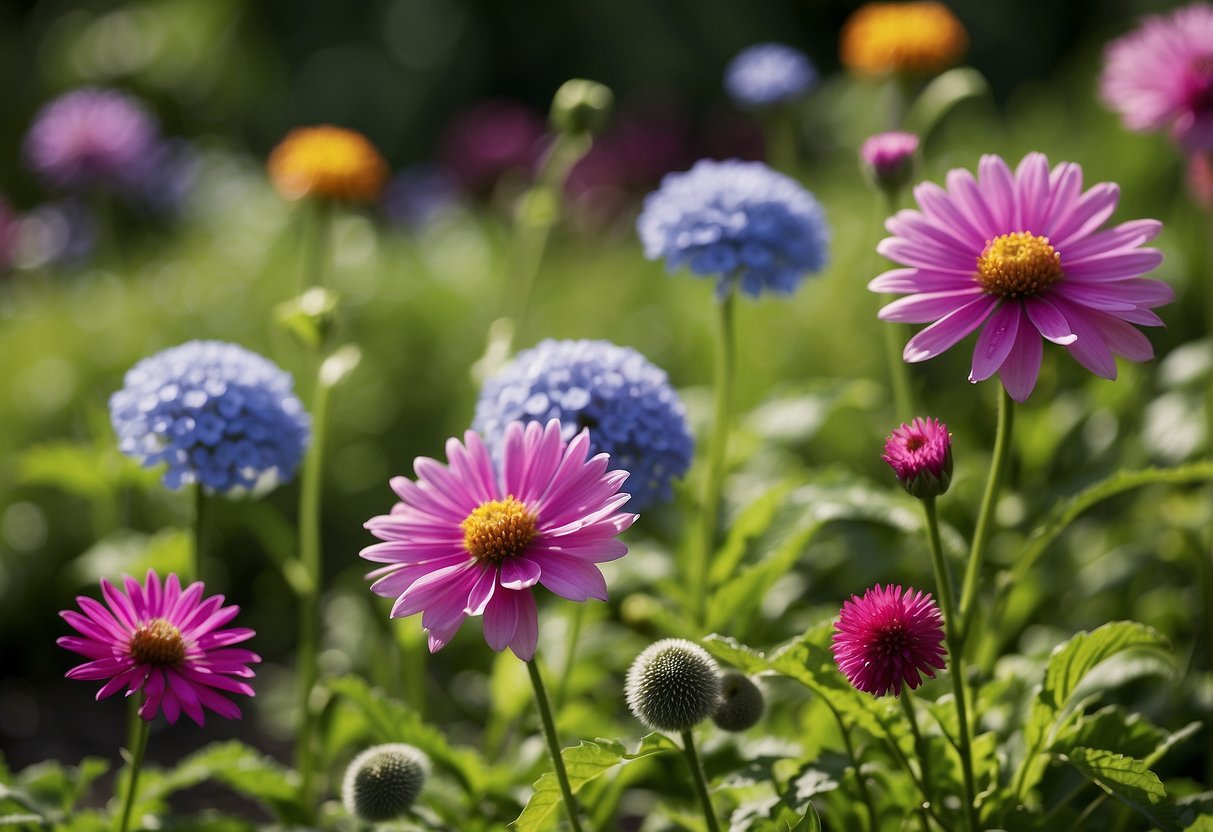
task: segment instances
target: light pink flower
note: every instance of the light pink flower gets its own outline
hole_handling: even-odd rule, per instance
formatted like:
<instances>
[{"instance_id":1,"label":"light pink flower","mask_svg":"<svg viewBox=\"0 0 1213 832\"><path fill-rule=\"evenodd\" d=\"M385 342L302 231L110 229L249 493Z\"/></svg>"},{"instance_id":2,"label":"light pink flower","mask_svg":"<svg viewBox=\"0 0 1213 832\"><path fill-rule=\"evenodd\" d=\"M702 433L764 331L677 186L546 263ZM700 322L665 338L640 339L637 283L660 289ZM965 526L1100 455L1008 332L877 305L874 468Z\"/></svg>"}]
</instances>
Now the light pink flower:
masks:
<instances>
[{"instance_id":1,"label":"light pink flower","mask_svg":"<svg viewBox=\"0 0 1213 832\"><path fill-rule=\"evenodd\" d=\"M913 190L921 210L902 210L885 222L892 236L881 241L877 251L903 266L876 277L868 286L874 292L909 294L882 308L879 318L889 321L932 324L910 339L903 352L905 362L921 362L942 353L979 328L969 380L976 383L997 373L1011 397L1023 402L1035 387L1042 357L1042 338L1064 346L1079 363L1101 377L1115 379L1117 371L1113 353L1137 362L1153 357L1152 345L1132 324L1158 327L1163 321L1150 310L1173 300L1173 290L1161 281L1140 277L1163 262L1161 252L1141 246L1156 237L1163 227L1157 220L1137 220L1100 230L1115 209L1120 191L1114 183L1099 183L1083 193L1081 166L1063 161L1050 171L1045 155L1030 152L1013 172L997 155L981 157L978 178L962 168L948 172L945 189L925 181Z\"/></svg>"},{"instance_id":2,"label":"light pink flower","mask_svg":"<svg viewBox=\"0 0 1213 832\"><path fill-rule=\"evenodd\" d=\"M100 583L106 605L83 595L76 599L83 613L69 610L59 613L81 635L60 637L56 644L91 659L67 672L68 679L108 680L95 696L98 700L125 689L127 697L140 692L146 697L138 714L150 722L162 707L169 724L175 723L182 711L200 726L204 723L204 707L228 719L240 719L241 709L219 692L254 695L253 687L240 679L255 675L247 665L261 661L258 655L246 649L230 647L255 635L249 628L220 629L239 613L239 606L222 606L225 596L217 595L202 599L204 585L197 581L182 591L177 575L171 573L162 584L158 574L150 569L144 585L127 575L124 580L125 594L104 578Z\"/></svg>"},{"instance_id":3,"label":"light pink flower","mask_svg":"<svg viewBox=\"0 0 1213 832\"><path fill-rule=\"evenodd\" d=\"M538 621L532 589L536 583L569 600L607 599L606 582L595 564L623 557L628 549L617 538L638 516L617 511L629 498L618 491L628 472L608 470L609 456L601 453L587 460L590 439L585 429L568 443L561 439L560 421L552 420L545 425L513 423L506 428L499 474L478 434L466 431L463 445L453 437L446 444L448 466L423 456L415 461L416 482L400 476L390 481L400 500L388 515L374 517L364 525L382 541L360 552L365 559L389 564L367 575L377 579L371 590L384 597L398 597L391 617L404 617L421 612L431 652L445 647L467 617L483 615L485 640L497 652L508 646L522 660L531 660L537 647Z\"/></svg>"},{"instance_id":4,"label":"light pink flower","mask_svg":"<svg viewBox=\"0 0 1213 832\"><path fill-rule=\"evenodd\" d=\"M941 613L929 594L889 584L883 588L877 585L867 590L862 598L853 595L843 606L832 641L833 654L839 669L857 689L879 697L889 693L900 695L903 684L913 691L922 684L922 673L934 679L936 669L945 669L944 631Z\"/></svg>"},{"instance_id":5,"label":"light pink flower","mask_svg":"<svg viewBox=\"0 0 1213 832\"><path fill-rule=\"evenodd\" d=\"M1213 6L1207 3L1195 3L1165 15L1156 15L1145 18L1137 29L1108 45L1100 85L1101 96L1108 105L1119 112L1126 127L1138 131L1169 130L1175 140L1188 151L1213 149Z\"/></svg>"}]
</instances>

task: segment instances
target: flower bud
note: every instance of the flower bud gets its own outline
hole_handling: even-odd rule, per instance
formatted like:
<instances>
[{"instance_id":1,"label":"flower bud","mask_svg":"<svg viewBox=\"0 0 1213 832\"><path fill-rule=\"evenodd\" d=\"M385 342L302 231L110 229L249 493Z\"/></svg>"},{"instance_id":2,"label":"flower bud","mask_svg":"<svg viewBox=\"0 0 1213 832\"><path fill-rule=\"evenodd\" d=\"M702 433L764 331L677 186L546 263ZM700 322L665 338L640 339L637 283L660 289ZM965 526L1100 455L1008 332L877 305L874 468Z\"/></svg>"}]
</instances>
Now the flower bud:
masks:
<instances>
[{"instance_id":1,"label":"flower bud","mask_svg":"<svg viewBox=\"0 0 1213 832\"><path fill-rule=\"evenodd\" d=\"M950 484L953 467L950 435L945 424L936 419L915 418L910 424L903 424L886 438L883 458L894 470L899 480L908 493L920 499L937 496L946 492Z\"/></svg>"},{"instance_id":2,"label":"flower bud","mask_svg":"<svg viewBox=\"0 0 1213 832\"><path fill-rule=\"evenodd\" d=\"M421 791L429 771L429 761L425 754L412 746L404 744L383 744L366 749L352 761L346 771L342 789L343 801L348 812L362 821L372 823L391 820L399 817L411 807Z\"/></svg>"},{"instance_id":3,"label":"flower bud","mask_svg":"<svg viewBox=\"0 0 1213 832\"><path fill-rule=\"evenodd\" d=\"M600 134L605 127L612 113L614 98L612 90L601 83L584 79L571 79L562 84L554 95L550 112L550 122L555 129L564 135Z\"/></svg>"},{"instance_id":4,"label":"flower bud","mask_svg":"<svg viewBox=\"0 0 1213 832\"><path fill-rule=\"evenodd\" d=\"M311 287L299 296L280 303L274 309L275 319L280 325L306 346L313 348L322 347L333 327L339 302L339 295L321 287Z\"/></svg>"},{"instance_id":5,"label":"flower bud","mask_svg":"<svg viewBox=\"0 0 1213 832\"><path fill-rule=\"evenodd\" d=\"M650 729L677 732L689 730L712 715L721 702L721 682L717 663L704 649L689 641L681 639L665 639L646 648L634 661L628 673L625 689L628 705L633 714Z\"/></svg>"},{"instance_id":6,"label":"flower bud","mask_svg":"<svg viewBox=\"0 0 1213 832\"><path fill-rule=\"evenodd\" d=\"M915 157L919 144L919 138L913 133L893 131L873 135L864 142L860 151L861 164L869 180L878 188L890 194L896 194L912 180L915 172Z\"/></svg>"},{"instance_id":7,"label":"flower bud","mask_svg":"<svg viewBox=\"0 0 1213 832\"><path fill-rule=\"evenodd\" d=\"M721 676L721 684L722 700L712 717L716 725L723 730L734 732L743 731L755 725L762 717L765 707L764 697L760 688L746 675L738 671L728 671Z\"/></svg>"}]
</instances>

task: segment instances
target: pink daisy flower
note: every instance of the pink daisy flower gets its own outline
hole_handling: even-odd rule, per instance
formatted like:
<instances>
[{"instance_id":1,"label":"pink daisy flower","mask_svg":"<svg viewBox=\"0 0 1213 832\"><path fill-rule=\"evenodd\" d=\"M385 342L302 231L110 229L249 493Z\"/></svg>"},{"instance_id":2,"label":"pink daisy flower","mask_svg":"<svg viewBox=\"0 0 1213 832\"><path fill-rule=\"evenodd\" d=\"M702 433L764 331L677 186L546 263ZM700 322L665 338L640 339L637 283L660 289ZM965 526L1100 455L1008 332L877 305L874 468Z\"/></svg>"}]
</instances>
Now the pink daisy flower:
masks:
<instances>
[{"instance_id":1,"label":"pink daisy flower","mask_svg":"<svg viewBox=\"0 0 1213 832\"><path fill-rule=\"evenodd\" d=\"M853 595L843 606L832 641L833 654L839 669L856 689L878 696L890 693L900 695L903 684L913 691L922 684L922 673L934 679L936 669L945 669L944 629L941 613L929 594L889 584L883 588L878 585L867 590L862 598Z\"/></svg>"},{"instance_id":2,"label":"pink daisy flower","mask_svg":"<svg viewBox=\"0 0 1213 832\"><path fill-rule=\"evenodd\" d=\"M1196 3L1166 15L1145 17L1138 29L1107 45L1100 85L1101 96L1108 105L1119 112L1126 127L1136 131L1170 130L1172 136L1187 151L1213 149L1213 7L1207 3Z\"/></svg>"},{"instance_id":3,"label":"pink daisy flower","mask_svg":"<svg viewBox=\"0 0 1213 832\"><path fill-rule=\"evenodd\" d=\"M915 418L911 423L901 425L886 438L882 459L893 468L899 480L909 493L917 497L938 496L948 490L953 468L951 437L945 424L936 419Z\"/></svg>"},{"instance_id":4,"label":"pink daisy flower","mask_svg":"<svg viewBox=\"0 0 1213 832\"><path fill-rule=\"evenodd\" d=\"M587 460L590 438L585 429L566 444L557 419L545 425L512 423L505 430L500 473L496 473L489 453L477 433L466 431L463 445L453 438L446 444L448 466L423 456L415 461L416 482L400 476L390 481L400 500L388 515L371 518L365 525L381 541L360 552L364 559L389 564L367 575L378 579L370 589L384 597L397 597L391 617L405 617L421 612L432 653L448 643L468 616L483 616L485 640L497 652L508 646L521 660L530 661L536 649L538 622L532 588L538 584L571 601L607 600L606 583L596 564L622 557L628 550L617 538L638 516L617 511L629 498L619 490L628 472L608 470L609 456L601 453Z\"/></svg>"},{"instance_id":5,"label":"pink daisy flower","mask_svg":"<svg viewBox=\"0 0 1213 832\"><path fill-rule=\"evenodd\" d=\"M107 680L95 697L99 700L125 689L127 697L138 692L145 697L138 714L150 722L162 708L169 723L174 724L183 712L199 725L204 724L204 707L228 719L240 719L242 710L220 692L254 696L254 689L241 679L253 677L254 672L246 665L259 662L261 657L249 650L230 646L253 637L254 631L247 628L220 629L239 613L239 606L222 606L225 597L219 594L202 600L204 585L197 581L182 591L177 575L171 573L162 584L156 572L150 569L143 585L130 576L124 578L125 594L104 578L100 584L106 605L84 595L76 598L82 613L70 610L59 613L81 636L61 636L56 644L91 659L67 672L68 679Z\"/></svg>"},{"instance_id":6,"label":"pink daisy flower","mask_svg":"<svg viewBox=\"0 0 1213 832\"><path fill-rule=\"evenodd\" d=\"M902 210L885 222L892 236L879 243L878 252L905 267L883 273L868 284L873 292L909 294L882 308L878 317L889 322L932 323L909 340L902 355L906 362L920 362L939 355L980 327L968 380L977 383L997 373L1011 398L1023 402L1035 387L1042 357L1042 338L1064 346L1081 365L1102 378L1115 379L1117 371L1113 353L1138 362L1154 356L1150 342L1131 325L1160 326L1163 321L1150 310L1173 300L1173 290L1161 281L1140 277L1162 263L1161 252L1141 246L1159 235L1161 222L1141 219L1099 230L1115 209L1120 191L1114 183L1101 183L1083 192L1081 166L1064 162L1050 170L1045 155L1030 152L1014 172L996 155L981 157L978 178L962 168L948 172L946 189L926 181L913 190L921 210Z\"/></svg>"}]
</instances>

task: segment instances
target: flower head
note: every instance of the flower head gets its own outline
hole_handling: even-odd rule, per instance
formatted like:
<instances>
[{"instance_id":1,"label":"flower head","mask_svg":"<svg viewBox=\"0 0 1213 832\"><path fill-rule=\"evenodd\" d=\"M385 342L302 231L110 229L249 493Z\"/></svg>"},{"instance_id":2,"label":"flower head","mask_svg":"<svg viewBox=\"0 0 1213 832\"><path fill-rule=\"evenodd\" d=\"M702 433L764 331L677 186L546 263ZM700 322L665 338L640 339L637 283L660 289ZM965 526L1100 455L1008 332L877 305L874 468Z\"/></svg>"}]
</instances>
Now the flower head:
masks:
<instances>
[{"instance_id":1,"label":"flower head","mask_svg":"<svg viewBox=\"0 0 1213 832\"><path fill-rule=\"evenodd\" d=\"M761 688L745 674L733 669L721 675L721 701L712 715L713 722L721 729L732 732L744 731L758 723L765 711L765 701Z\"/></svg>"},{"instance_id":2,"label":"flower head","mask_svg":"<svg viewBox=\"0 0 1213 832\"><path fill-rule=\"evenodd\" d=\"M627 472L607 472L609 458L603 453L587 459L590 441L585 430L566 443L556 419L545 425L512 423L505 431L500 472L495 471L489 452L478 435L468 430L463 444L453 438L447 441L448 466L426 457L415 460L416 481L397 476L390 483L400 500L388 515L374 517L364 525L382 541L361 551L363 559L388 564L367 575L377 579L370 589L378 595L397 598L391 617L406 617L423 611L422 625L428 632L431 652L446 646L467 617L483 615L485 640L497 652L508 646L523 661L533 658L537 640L537 612L532 590L536 583L569 600L607 599L606 582L595 564L623 557L628 549L617 538L638 516L617 511L629 498L618 491Z\"/></svg>"},{"instance_id":3,"label":"flower head","mask_svg":"<svg viewBox=\"0 0 1213 832\"><path fill-rule=\"evenodd\" d=\"M854 596L843 605L832 642L833 654L839 669L856 689L878 696L890 693L899 695L903 684L913 691L922 684L922 673L934 679L936 669L945 669L944 631L941 613L929 594L890 584L882 588L878 585L867 590L862 598Z\"/></svg>"},{"instance_id":4,"label":"flower head","mask_svg":"<svg viewBox=\"0 0 1213 832\"><path fill-rule=\"evenodd\" d=\"M116 90L86 87L65 94L44 105L36 115L24 141L24 154L27 165L53 187L76 190L94 187L122 188L128 186L140 169L144 159L157 143L159 130L157 121L135 98Z\"/></svg>"},{"instance_id":5,"label":"flower head","mask_svg":"<svg viewBox=\"0 0 1213 832\"><path fill-rule=\"evenodd\" d=\"M780 43L765 43L749 47L738 54L725 69L724 84L727 94L741 107L762 108L798 99L808 93L818 82L818 73L808 57L802 51Z\"/></svg>"},{"instance_id":6,"label":"flower head","mask_svg":"<svg viewBox=\"0 0 1213 832\"><path fill-rule=\"evenodd\" d=\"M891 131L874 135L865 140L860 151L860 161L871 180L881 189L893 193L899 192L912 179L914 170L914 159L919 146L919 138L916 134L900 131Z\"/></svg>"},{"instance_id":7,"label":"flower head","mask_svg":"<svg viewBox=\"0 0 1213 832\"><path fill-rule=\"evenodd\" d=\"M422 751L410 745L399 743L390 743L370 747L356 756L348 766L343 780L342 791L343 802L348 812L356 818L367 823L377 823L389 821L401 816L411 807L420 793L429 774L430 761Z\"/></svg>"},{"instance_id":8,"label":"flower head","mask_svg":"<svg viewBox=\"0 0 1213 832\"><path fill-rule=\"evenodd\" d=\"M485 383L477 404L473 428L495 454L500 454L509 425L515 421L547 423L551 419L559 420L563 439L570 440L581 429L589 429L590 454L609 453L611 470L624 470L631 474L621 490L632 495L631 506L639 510L672 498L672 481L686 473L691 463L694 447L681 400L668 381L667 374L635 350L598 340L555 341L550 339L521 352Z\"/></svg>"},{"instance_id":9,"label":"flower head","mask_svg":"<svg viewBox=\"0 0 1213 832\"><path fill-rule=\"evenodd\" d=\"M355 131L330 125L295 128L273 149L267 164L273 185L285 199L295 200L308 196L351 202L372 202L377 199L388 176L387 165L377 149L364 135Z\"/></svg>"},{"instance_id":10,"label":"flower head","mask_svg":"<svg viewBox=\"0 0 1213 832\"><path fill-rule=\"evenodd\" d=\"M659 189L648 195L636 225L648 259L664 258L670 271L687 264L695 275L717 277L717 297L724 297L736 286L755 298L764 291L787 295L798 287L807 273L820 271L826 263L829 232L821 206L812 195L795 181L758 162L700 160L688 172L667 174Z\"/></svg>"},{"instance_id":11,"label":"flower head","mask_svg":"<svg viewBox=\"0 0 1213 832\"><path fill-rule=\"evenodd\" d=\"M107 680L95 697L99 700L125 689L127 697L139 692L145 697L138 714L150 722L162 708L170 725L183 713L202 726L205 708L231 720L241 718L240 708L220 692L254 696L254 690L245 680L255 675L247 665L259 662L261 658L247 649L231 647L255 635L249 628L221 629L237 615L239 606L223 606L224 595L203 598L204 585L197 581L183 590L175 573L162 581L155 571L149 570L144 585L129 576L124 578L124 592L103 578L100 584L106 604L82 595L76 599L82 612L64 611L59 614L81 635L60 637L56 644L90 659L67 672L68 679Z\"/></svg>"},{"instance_id":12,"label":"flower head","mask_svg":"<svg viewBox=\"0 0 1213 832\"><path fill-rule=\"evenodd\" d=\"M911 495L920 498L937 496L947 491L950 483L953 465L950 435L945 425L937 419L916 418L909 424L902 424L886 438L883 458L894 470L900 482Z\"/></svg>"},{"instance_id":13,"label":"flower head","mask_svg":"<svg viewBox=\"0 0 1213 832\"><path fill-rule=\"evenodd\" d=\"M567 81L559 87L554 96L549 115L549 122L558 132L571 136L595 136L601 134L609 121L614 107L614 93L609 87L596 81L576 78Z\"/></svg>"},{"instance_id":14,"label":"flower head","mask_svg":"<svg viewBox=\"0 0 1213 832\"><path fill-rule=\"evenodd\" d=\"M447 131L443 141L442 160L446 168L452 171L463 187L476 192L489 192L506 173L521 172L529 179L544 152L546 131L544 119L524 104L508 100L490 100L481 102L459 116Z\"/></svg>"},{"instance_id":15,"label":"flower head","mask_svg":"<svg viewBox=\"0 0 1213 832\"><path fill-rule=\"evenodd\" d=\"M684 639L669 638L654 643L639 654L630 667L625 684L625 692L629 708L635 717L652 730L681 731L689 730L710 717L719 707L721 700L721 684L719 667L713 658L700 646Z\"/></svg>"},{"instance_id":16,"label":"flower head","mask_svg":"<svg viewBox=\"0 0 1213 832\"><path fill-rule=\"evenodd\" d=\"M125 374L124 387L110 397L109 408L121 451L150 467L167 461L164 484L174 490L193 482L213 491L232 494L244 489L265 488L292 478L303 456L310 434L310 419L292 390L293 378L270 361L235 344L216 341L192 341L145 358Z\"/></svg>"},{"instance_id":17,"label":"flower head","mask_svg":"<svg viewBox=\"0 0 1213 832\"><path fill-rule=\"evenodd\" d=\"M907 267L884 272L868 285L872 291L910 294L882 308L880 319L916 323L935 322L908 341L903 358L912 364L937 356L983 325L974 349L970 381L978 382L998 373L1006 390L1016 401L1024 401L1035 387L1042 357L1042 338L1064 346L1079 363L1100 377L1116 378L1114 352L1136 362L1153 357L1152 345L1132 324L1155 326L1163 323L1151 310L1172 300L1173 292L1164 282L1140 277L1161 263L1162 253L1141 246L1158 235L1162 223L1142 219L1099 230L1117 206L1117 185L1103 182L1082 193L1082 169L1075 163L1061 163L1050 171L1046 157L1031 152L1013 173L999 156L982 156L978 179L962 168L948 172L946 190L932 183L919 183L914 192L921 210L902 210L885 222L893 236L880 242L878 252Z\"/></svg>"},{"instance_id":18,"label":"flower head","mask_svg":"<svg viewBox=\"0 0 1213 832\"><path fill-rule=\"evenodd\" d=\"M955 64L968 48L968 37L964 26L944 4L928 0L924 2L874 2L863 5L847 19L841 32L840 59L844 66L860 74L879 77L892 73L927 75L937 73Z\"/></svg>"},{"instance_id":19,"label":"flower head","mask_svg":"<svg viewBox=\"0 0 1213 832\"><path fill-rule=\"evenodd\" d=\"M1136 30L1111 43L1106 49L1104 66L1100 80L1100 93L1107 105L1120 113L1126 128L1137 131L1153 131L1165 129L1188 151L1213 149L1213 4L1195 3L1167 14L1147 17Z\"/></svg>"}]
</instances>

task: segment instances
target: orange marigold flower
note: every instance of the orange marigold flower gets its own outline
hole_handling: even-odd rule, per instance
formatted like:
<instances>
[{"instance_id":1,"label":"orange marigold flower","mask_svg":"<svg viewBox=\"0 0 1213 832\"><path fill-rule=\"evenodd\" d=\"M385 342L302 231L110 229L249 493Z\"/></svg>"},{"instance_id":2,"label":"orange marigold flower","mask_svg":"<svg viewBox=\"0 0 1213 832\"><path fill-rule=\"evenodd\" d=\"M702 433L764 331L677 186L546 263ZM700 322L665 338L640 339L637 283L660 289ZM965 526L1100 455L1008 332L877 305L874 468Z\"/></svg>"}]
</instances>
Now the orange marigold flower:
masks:
<instances>
[{"instance_id":1,"label":"orange marigold flower","mask_svg":"<svg viewBox=\"0 0 1213 832\"><path fill-rule=\"evenodd\" d=\"M330 125L295 128L272 151L267 164L270 177L276 189L286 199L295 200L311 195L330 199L357 202L370 202L378 197L388 176L387 164L372 143L362 133Z\"/></svg>"},{"instance_id":2,"label":"orange marigold flower","mask_svg":"<svg viewBox=\"0 0 1213 832\"><path fill-rule=\"evenodd\" d=\"M881 76L893 73L934 74L956 63L967 49L968 35L963 25L943 3L929 1L923 2L887 3L869 3L859 8L845 23L841 33L840 56L842 63L850 69L864 75Z\"/></svg>"}]
</instances>

